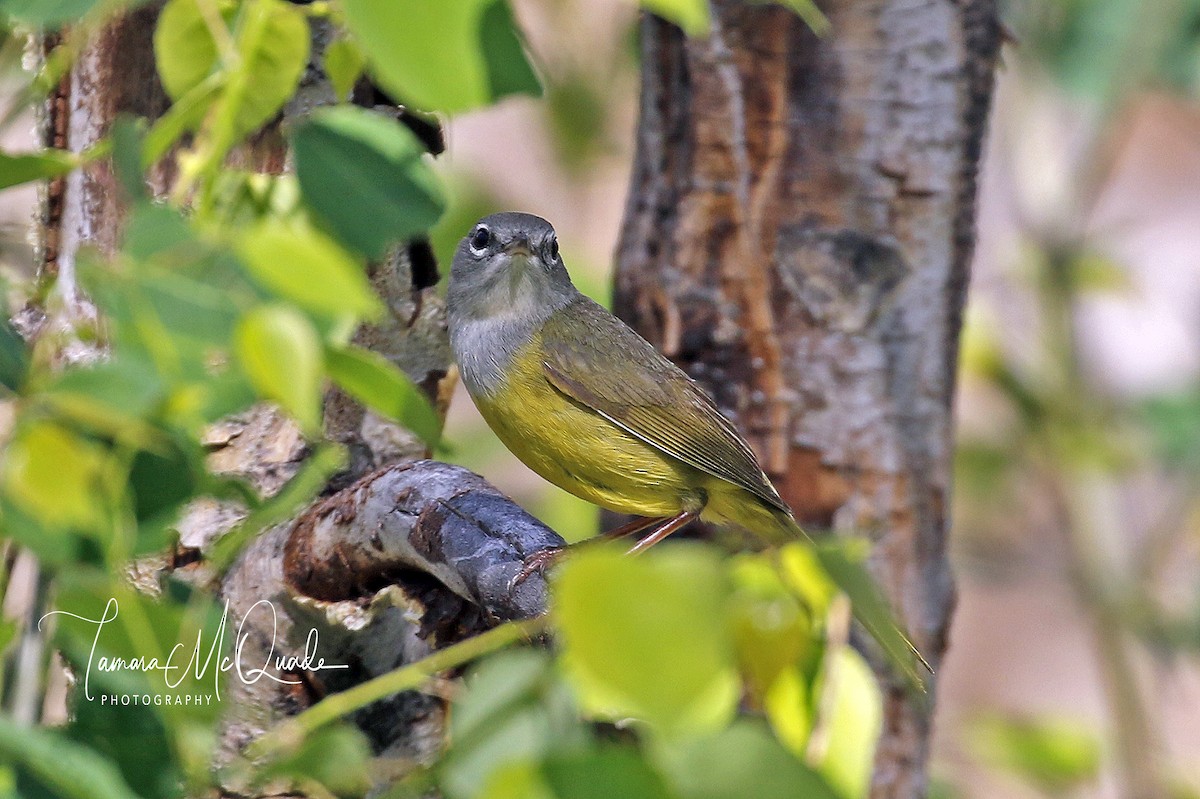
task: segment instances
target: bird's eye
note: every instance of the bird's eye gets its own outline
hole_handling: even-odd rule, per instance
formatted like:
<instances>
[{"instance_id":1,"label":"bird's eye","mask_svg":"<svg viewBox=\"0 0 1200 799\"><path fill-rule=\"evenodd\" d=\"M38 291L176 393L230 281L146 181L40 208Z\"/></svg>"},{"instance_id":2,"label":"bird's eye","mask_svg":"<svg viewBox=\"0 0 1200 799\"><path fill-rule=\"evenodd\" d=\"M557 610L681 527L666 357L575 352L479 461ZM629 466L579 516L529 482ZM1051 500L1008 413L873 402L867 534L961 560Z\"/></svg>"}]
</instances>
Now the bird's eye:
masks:
<instances>
[{"instance_id":1,"label":"bird's eye","mask_svg":"<svg viewBox=\"0 0 1200 799\"><path fill-rule=\"evenodd\" d=\"M549 250L551 261L557 261L559 256L559 244L556 237L551 239Z\"/></svg>"},{"instance_id":2,"label":"bird's eye","mask_svg":"<svg viewBox=\"0 0 1200 799\"><path fill-rule=\"evenodd\" d=\"M469 241L471 249L477 252L481 252L485 250L491 241L491 235L488 227L480 226L472 235Z\"/></svg>"}]
</instances>

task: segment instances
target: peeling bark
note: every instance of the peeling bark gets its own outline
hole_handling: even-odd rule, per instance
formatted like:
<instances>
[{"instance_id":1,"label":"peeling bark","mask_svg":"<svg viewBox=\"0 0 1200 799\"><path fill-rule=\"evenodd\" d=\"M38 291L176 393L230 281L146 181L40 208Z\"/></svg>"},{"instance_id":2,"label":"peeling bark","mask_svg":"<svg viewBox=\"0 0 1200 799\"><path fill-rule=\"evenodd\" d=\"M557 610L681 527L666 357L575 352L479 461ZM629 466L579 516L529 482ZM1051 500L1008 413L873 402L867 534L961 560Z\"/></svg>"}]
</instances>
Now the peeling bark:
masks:
<instances>
[{"instance_id":1,"label":"peeling bark","mask_svg":"<svg viewBox=\"0 0 1200 799\"><path fill-rule=\"evenodd\" d=\"M975 177L1000 36L992 0L832 0L821 5L833 28L820 38L786 9L716 0L711 36L687 41L678 29L649 16L642 25L643 83L637 153L618 259L615 310L709 389L751 439L780 491L809 529L868 534L874 542L872 567L924 654L936 666L945 648L954 591L945 547L952 444L951 409L960 321L974 235ZM900 683L877 663L887 696L884 734L876 760L873 797L923 796L932 711L909 702Z\"/></svg>"},{"instance_id":2,"label":"peeling bark","mask_svg":"<svg viewBox=\"0 0 1200 799\"><path fill-rule=\"evenodd\" d=\"M283 685L266 680L248 686L235 679L229 685L233 715L225 730L221 759L227 761L281 718L299 712L324 696L423 657L434 649L466 638L501 621L534 617L545 611L546 583L540 572L515 581L529 553L566 545L561 538L477 476L461 468L429 460L382 469L305 512L292 523L269 530L244 552L223 580L220 596L228 602L232 620L247 617L245 661L262 663L273 645L277 652L303 652L311 629L319 634L320 655L332 663L350 664L350 670L298 675L299 685ZM445 704L435 697L410 691L364 708L354 718L382 756L416 762L431 763L441 749ZM273 603L275 613L264 612L263 599Z\"/></svg>"}]
</instances>

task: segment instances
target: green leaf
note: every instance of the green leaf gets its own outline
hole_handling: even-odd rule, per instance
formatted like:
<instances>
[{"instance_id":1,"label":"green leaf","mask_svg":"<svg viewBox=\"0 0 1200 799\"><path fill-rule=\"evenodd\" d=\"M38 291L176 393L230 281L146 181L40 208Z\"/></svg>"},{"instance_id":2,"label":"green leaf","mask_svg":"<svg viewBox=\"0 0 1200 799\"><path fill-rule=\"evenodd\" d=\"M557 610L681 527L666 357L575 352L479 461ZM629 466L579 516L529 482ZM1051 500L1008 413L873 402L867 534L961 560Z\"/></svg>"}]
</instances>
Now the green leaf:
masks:
<instances>
[{"instance_id":1,"label":"green leaf","mask_svg":"<svg viewBox=\"0 0 1200 799\"><path fill-rule=\"evenodd\" d=\"M373 292L362 265L326 236L305 225L268 221L244 233L237 247L238 252L253 278L267 289L313 313L334 319L343 319L348 315L358 318L377 319L383 312L383 305Z\"/></svg>"},{"instance_id":2,"label":"green leaf","mask_svg":"<svg viewBox=\"0 0 1200 799\"><path fill-rule=\"evenodd\" d=\"M197 0L170 0L160 12L153 40L157 68L164 88L172 100L179 100L203 82L213 71L217 63L218 48ZM228 25L237 7L227 2L214 3L212 7L221 10L221 22Z\"/></svg>"},{"instance_id":3,"label":"green leaf","mask_svg":"<svg viewBox=\"0 0 1200 799\"><path fill-rule=\"evenodd\" d=\"M297 778L315 781L336 796L363 796L370 788L370 744L362 732L351 726L342 724L318 730L306 736L297 748L262 770L258 776L264 781L279 777Z\"/></svg>"},{"instance_id":4,"label":"green leaf","mask_svg":"<svg viewBox=\"0 0 1200 799\"><path fill-rule=\"evenodd\" d=\"M489 93L493 99L516 94L540 95L541 84L525 53L511 9L507 0L495 0L485 7L479 32L479 46L484 58Z\"/></svg>"},{"instance_id":5,"label":"green leaf","mask_svg":"<svg viewBox=\"0 0 1200 799\"><path fill-rule=\"evenodd\" d=\"M721 727L734 712L739 687L732 643L724 621L725 580L715 553L699 547L676 545L631 560L615 549L599 548L579 552L565 561L553 595L554 617L558 620L563 646L563 662L586 708L611 718L639 717L666 734L701 733Z\"/></svg>"},{"instance_id":6,"label":"green leaf","mask_svg":"<svg viewBox=\"0 0 1200 799\"><path fill-rule=\"evenodd\" d=\"M0 751L6 760L26 770L38 781L62 799L140 799L125 782L114 764L94 749L71 742L61 734L44 728L19 726L4 716L0 716Z\"/></svg>"},{"instance_id":7,"label":"green leaf","mask_svg":"<svg viewBox=\"0 0 1200 799\"><path fill-rule=\"evenodd\" d=\"M708 32L710 20L707 0L641 0L640 4L647 10L677 25L690 36L699 36Z\"/></svg>"},{"instance_id":8,"label":"green leaf","mask_svg":"<svg viewBox=\"0 0 1200 799\"><path fill-rule=\"evenodd\" d=\"M402 371L380 354L359 348L352 347L339 350L331 349L326 351L326 364L330 377L355 398L377 412L405 426L430 446L436 445L441 431L441 421L424 393Z\"/></svg>"},{"instance_id":9,"label":"green leaf","mask_svg":"<svg viewBox=\"0 0 1200 799\"><path fill-rule=\"evenodd\" d=\"M0 13L11 19L32 27L45 27L53 29L65 24L79 20L99 4L99 0L1 0L0 5ZM123 3L109 4L120 7Z\"/></svg>"},{"instance_id":10,"label":"green leaf","mask_svg":"<svg viewBox=\"0 0 1200 799\"><path fill-rule=\"evenodd\" d=\"M795 799L843 799L821 777L784 749L756 722L742 720L712 737L683 742L675 749L664 752L665 769L680 799Z\"/></svg>"},{"instance_id":11,"label":"green leaf","mask_svg":"<svg viewBox=\"0 0 1200 799\"><path fill-rule=\"evenodd\" d=\"M470 671L464 681L464 693L455 701L450 717L450 735L453 743L440 767L440 785L450 799L467 799L492 793L482 788L504 764L516 762L535 762L553 751L578 750L588 744L591 736L580 720L569 690L557 677L546 653L536 649L520 649L487 657Z\"/></svg>"},{"instance_id":12,"label":"green leaf","mask_svg":"<svg viewBox=\"0 0 1200 799\"><path fill-rule=\"evenodd\" d=\"M143 140L145 131L143 121L124 113L120 113L114 121L110 130L110 137L112 141L112 155L113 169L120 185L124 191L126 203L136 204L148 199L149 194L144 179L142 163Z\"/></svg>"},{"instance_id":13,"label":"green leaf","mask_svg":"<svg viewBox=\"0 0 1200 799\"><path fill-rule=\"evenodd\" d=\"M335 95L339 102L347 102L355 85L362 74L365 63L365 57L360 48L349 38L343 37L335 40L326 47L324 54L324 70L334 89Z\"/></svg>"},{"instance_id":14,"label":"green leaf","mask_svg":"<svg viewBox=\"0 0 1200 799\"><path fill-rule=\"evenodd\" d=\"M828 19L813 0L751 0L754 2L763 4L768 3L777 4L790 9L806 23L812 31L818 35L824 35L830 31L831 25Z\"/></svg>"},{"instance_id":15,"label":"green leaf","mask_svg":"<svg viewBox=\"0 0 1200 799\"><path fill-rule=\"evenodd\" d=\"M16 154L0 153L0 189L6 188L32 181L48 179L64 175L80 164L79 158L75 153L59 150L47 149L36 153Z\"/></svg>"},{"instance_id":16,"label":"green leaf","mask_svg":"<svg viewBox=\"0 0 1200 799\"><path fill-rule=\"evenodd\" d=\"M39 421L24 427L9 445L3 463L3 486L6 494L23 510L46 524L65 527L75 526L87 527L100 523L102 519L102 481L109 466L107 457L103 450L60 426L48 421Z\"/></svg>"},{"instance_id":17,"label":"green leaf","mask_svg":"<svg viewBox=\"0 0 1200 799\"><path fill-rule=\"evenodd\" d=\"M816 768L845 799L863 799L869 792L875 748L882 728L883 698L870 667L858 653L849 647L841 647L830 660L829 670L822 679L823 690L832 692L832 699L822 696L823 707L829 707L829 715L818 720L827 730L826 744Z\"/></svg>"},{"instance_id":18,"label":"green leaf","mask_svg":"<svg viewBox=\"0 0 1200 799\"><path fill-rule=\"evenodd\" d=\"M252 132L274 117L293 94L308 62L310 36L306 16L295 5L279 0L248 0L243 7L236 44L240 56L239 73L231 83L223 102L232 107L223 111L235 117L233 133L237 137Z\"/></svg>"},{"instance_id":19,"label":"green leaf","mask_svg":"<svg viewBox=\"0 0 1200 799\"><path fill-rule=\"evenodd\" d=\"M6 320L0 320L0 385L13 392L18 392L24 383L29 367L29 350L24 340L11 324Z\"/></svg>"},{"instance_id":20,"label":"green leaf","mask_svg":"<svg viewBox=\"0 0 1200 799\"><path fill-rule=\"evenodd\" d=\"M541 89L522 50L509 10L493 8L507 0L459 0L453 3L429 3L422 0L346 0L343 4L347 24L367 57L373 73L381 85L398 98L426 110L455 113L476 108L510 93L538 94Z\"/></svg>"},{"instance_id":21,"label":"green leaf","mask_svg":"<svg viewBox=\"0 0 1200 799\"><path fill-rule=\"evenodd\" d=\"M439 219L445 204L436 178L424 159L424 149L414 135L399 123L363 109L343 107L317 112L294 132L293 143L297 175L305 201L342 242L372 258L380 258L391 243L408 239L429 229Z\"/></svg>"},{"instance_id":22,"label":"green leaf","mask_svg":"<svg viewBox=\"0 0 1200 799\"><path fill-rule=\"evenodd\" d=\"M929 667L902 630L886 600L879 591L866 568L865 562L869 546L865 541L851 549L852 541L816 546L815 553L827 574L850 599L855 617L866 629L879 646L886 658L915 693L923 695L926 690L923 670L928 671Z\"/></svg>"},{"instance_id":23,"label":"green leaf","mask_svg":"<svg viewBox=\"0 0 1200 799\"><path fill-rule=\"evenodd\" d=\"M1102 749L1097 733L1081 723L1063 718L1013 719L989 715L978 720L971 730L970 743L987 761L1032 782L1048 795L1064 795L1073 787L1097 777L1102 761Z\"/></svg>"},{"instance_id":24,"label":"green leaf","mask_svg":"<svg viewBox=\"0 0 1200 799\"><path fill-rule=\"evenodd\" d=\"M316 331L304 316L285 306L265 306L249 313L239 324L235 334L236 352L242 368L252 385L265 397L276 401L295 418L306 432L313 434L319 433L321 421L321 388L322 378L320 342Z\"/></svg>"}]
</instances>

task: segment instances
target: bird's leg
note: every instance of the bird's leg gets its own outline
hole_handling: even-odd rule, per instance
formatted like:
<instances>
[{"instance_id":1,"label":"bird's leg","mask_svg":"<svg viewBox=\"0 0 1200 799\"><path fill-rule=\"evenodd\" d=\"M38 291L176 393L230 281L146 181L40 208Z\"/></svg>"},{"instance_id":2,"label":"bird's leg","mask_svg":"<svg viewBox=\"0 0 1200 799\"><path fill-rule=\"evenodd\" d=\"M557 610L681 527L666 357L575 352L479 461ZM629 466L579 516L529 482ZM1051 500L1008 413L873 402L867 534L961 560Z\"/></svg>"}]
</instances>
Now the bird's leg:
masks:
<instances>
[{"instance_id":1,"label":"bird's leg","mask_svg":"<svg viewBox=\"0 0 1200 799\"><path fill-rule=\"evenodd\" d=\"M566 548L552 548L540 550L525 558L522 568L514 578L510 587L514 589L534 573L543 572L560 558L567 548L590 545L594 542L609 541L635 534L664 520L660 518L650 517L638 517L614 529L594 538L570 545Z\"/></svg>"},{"instance_id":2,"label":"bird's leg","mask_svg":"<svg viewBox=\"0 0 1200 799\"><path fill-rule=\"evenodd\" d=\"M667 520L659 527L649 534L628 550L628 554L637 554L644 551L680 529L698 517L699 513L695 511L684 511Z\"/></svg>"},{"instance_id":3,"label":"bird's leg","mask_svg":"<svg viewBox=\"0 0 1200 799\"><path fill-rule=\"evenodd\" d=\"M663 519L655 517L637 517L630 521L611 530L601 534L599 538L605 541L609 541L624 537L638 533L647 528L664 521Z\"/></svg>"}]
</instances>

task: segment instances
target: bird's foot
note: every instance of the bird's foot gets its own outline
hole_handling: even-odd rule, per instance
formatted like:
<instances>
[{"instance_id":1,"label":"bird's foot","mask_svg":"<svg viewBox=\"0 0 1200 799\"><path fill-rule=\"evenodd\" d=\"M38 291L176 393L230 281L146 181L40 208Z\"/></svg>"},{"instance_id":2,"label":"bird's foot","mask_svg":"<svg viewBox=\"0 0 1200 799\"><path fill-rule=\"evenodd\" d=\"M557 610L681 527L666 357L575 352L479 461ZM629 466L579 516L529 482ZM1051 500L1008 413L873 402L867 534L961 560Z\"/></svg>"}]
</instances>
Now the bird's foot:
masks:
<instances>
[{"instance_id":1,"label":"bird's foot","mask_svg":"<svg viewBox=\"0 0 1200 799\"><path fill-rule=\"evenodd\" d=\"M540 574L544 576L547 569L558 561L566 550L566 547L551 547L541 549L524 558L521 568L511 581L509 587L513 591L534 574Z\"/></svg>"}]
</instances>

